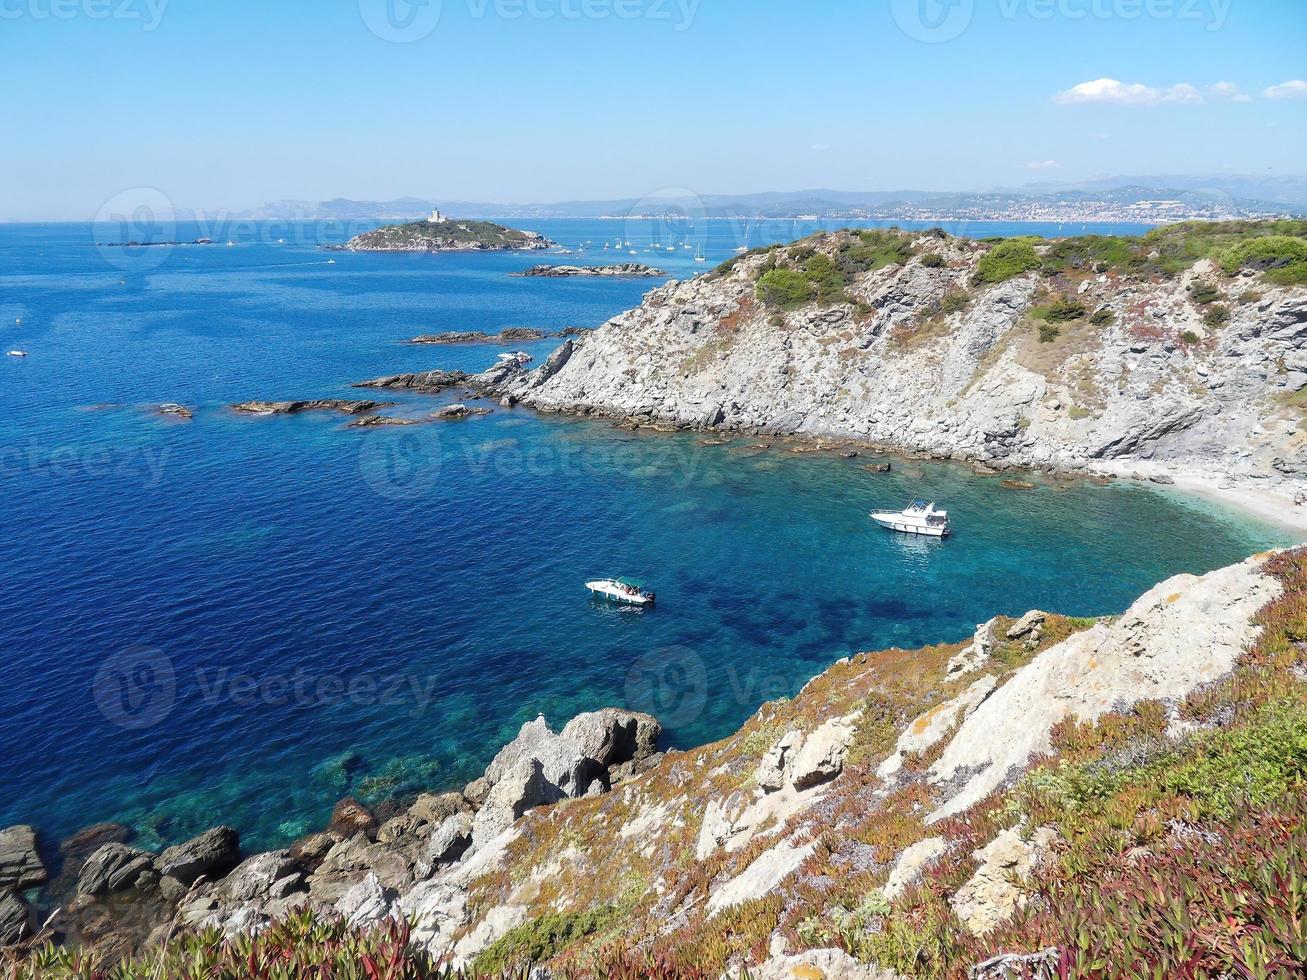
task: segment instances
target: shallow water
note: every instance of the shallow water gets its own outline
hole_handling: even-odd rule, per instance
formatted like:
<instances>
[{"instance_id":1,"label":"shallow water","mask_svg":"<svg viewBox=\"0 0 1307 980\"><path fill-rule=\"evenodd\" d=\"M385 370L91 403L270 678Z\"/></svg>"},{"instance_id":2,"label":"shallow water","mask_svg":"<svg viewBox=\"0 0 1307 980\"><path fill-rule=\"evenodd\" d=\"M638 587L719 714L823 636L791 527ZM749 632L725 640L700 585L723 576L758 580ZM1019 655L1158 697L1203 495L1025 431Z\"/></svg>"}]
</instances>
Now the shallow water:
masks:
<instances>
[{"instance_id":1,"label":"shallow water","mask_svg":"<svg viewBox=\"0 0 1307 980\"><path fill-rule=\"evenodd\" d=\"M484 368L496 346L408 347L403 339L434 330L591 326L638 302L649 281L510 279L541 255L328 256L300 238L278 245L272 231L231 247L176 247L155 268L97 249L86 226L0 226L0 329L31 357L0 362L0 454L5 536L0 552L0 644L9 655L0 706L0 825L32 821L52 839L99 819L129 821L148 842L175 841L221 820L241 828L247 848L273 846L324 822L334 801L349 792L370 799L463 783L537 711L559 725L576 712L615 703L653 711L667 723L669 744L688 745L728 734L764 700L792 692L836 658L857 650L964 638L982 618L1039 607L1086 615L1116 612L1166 574L1211 569L1285 538L1269 528L1141 486L1046 482L1022 494L959 466L896 460L891 474L867 473L864 459L748 449L750 439L706 447L699 436L646 433L510 410L460 423L352 432L345 417L237 418L223 406L247 398L360 397L349 382L391 372L437 367ZM905 538L876 529L865 513L923 492L949 506L958 533L946 543ZM620 574L641 576L659 592L655 612L626 612L592 604L581 585L589 577ZM612 222L535 222L530 225L568 244L616 237ZM157 417L147 406L170 400L197 407L193 422ZM685 249L659 263L681 276L701 269ZM729 229L714 229L707 252L714 262L730 255ZM442 400L401 396L395 412L424 413ZM540 358L558 342L525 345Z\"/></svg>"}]
</instances>

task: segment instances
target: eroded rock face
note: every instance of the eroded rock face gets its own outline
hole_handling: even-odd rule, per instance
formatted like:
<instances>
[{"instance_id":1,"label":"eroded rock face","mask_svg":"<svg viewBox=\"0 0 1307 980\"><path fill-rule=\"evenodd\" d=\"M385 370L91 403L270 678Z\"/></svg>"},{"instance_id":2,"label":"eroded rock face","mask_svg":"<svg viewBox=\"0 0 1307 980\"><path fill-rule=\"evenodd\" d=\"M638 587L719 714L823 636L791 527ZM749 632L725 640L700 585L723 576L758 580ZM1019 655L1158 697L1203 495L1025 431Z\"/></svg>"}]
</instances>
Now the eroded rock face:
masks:
<instances>
[{"instance_id":1,"label":"eroded rock face","mask_svg":"<svg viewBox=\"0 0 1307 980\"><path fill-rule=\"evenodd\" d=\"M993 791L1012 770L1025 764L1033 754L1050 751L1052 726L1069 715L1089 721L1114 708L1147 699L1181 699L1200 684L1227 675L1245 646L1259 634L1253 619L1258 610L1282 591L1278 581L1262 572L1263 556L1200 576L1178 575L1149 590L1116 623L1095 625L1044 651L970 713L929 774L936 783L948 782L961 772L974 772L959 791L929 817L930 822L965 809Z\"/></svg>"},{"instance_id":2,"label":"eroded rock face","mask_svg":"<svg viewBox=\"0 0 1307 980\"><path fill-rule=\"evenodd\" d=\"M22 897L12 888L0 889L0 948L15 945L32 934L31 912Z\"/></svg>"},{"instance_id":3,"label":"eroded rock face","mask_svg":"<svg viewBox=\"0 0 1307 980\"><path fill-rule=\"evenodd\" d=\"M112 843L101 847L91 854L80 872L76 888L78 894L99 896L148 885L158 880L154 865L153 854L124 844Z\"/></svg>"},{"instance_id":4,"label":"eroded rock face","mask_svg":"<svg viewBox=\"0 0 1307 980\"><path fill-rule=\"evenodd\" d=\"M24 890L43 884L47 878L47 872L40 858L34 829L26 824L0 830L0 889L8 887Z\"/></svg>"},{"instance_id":5,"label":"eroded rock face","mask_svg":"<svg viewBox=\"0 0 1307 980\"><path fill-rule=\"evenodd\" d=\"M809 950L800 954L774 956L750 971L750 975L758 980L899 980L899 975L891 970L886 970L860 963L841 950L836 949Z\"/></svg>"},{"instance_id":6,"label":"eroded rock face","mask_svg":"<svg viewBox=\"0 0 1307 980\"><path fill-rule=\"evenodd\" d=\"M565 726L560 735L576 742L584 754L606 766L612 766L647 757L653 754L662 729L658 721L650 714L608 708L579 715Z\"/></svg>"},{"instance_id":7,"label":"eroded rock face","mask_svg":"<svg viewBox=\"0 0 1307 980\"><path fill-rule=\"evenodd\" d=\"M156 868L161 875L175 879L188 887L202 875L211 878L221 877L237 865L240 858L238 833L232 828L223 826L212 829L182 844L167 849L156 859Z\"/></svg>"},{"instance_id":8,"label":"eroded rock face","mask_svg":"<svg viewBox=\"0 0 1307 980\"><path fill-rule=\"evenodd\" d=\"M997 687L997 678L992 675L986 675L976 681L958 696L931 709L920 716L900 735L893 753L876 770L882 779L891 779L899 772L906 757L926 753L983 703Z\"/></svg>"},{"instance_id":9,"label":"eroded rock face","mask_svg":"<svg viewBox=\"0 0 1307 980\"><path fill-rule=\"evenodd\" d=\"M1026 842L1015 829L1003 830L995 839L974 855L980 866L976 872L957 892L951 900L952 908L969 931L977 935L985 934L1011 917L1026 901L1026 893L1022 885L1048 856L1056 835L1050 828L1041 828Z\"/></svg>"},{"instance_id":10,"label":"eroded rock face","mask_svg":"<svg viewBox=\"0 0 1307 980\"><path fill-rule=\"evenodd\" d=\"M882 891L887 899L893 900L920 877L923 868L948 850L948 842L943 837L931 837L918 842L905 849L899 857Z\"/></svg>"},{"instance_id":11,"label":"eroded rock face","mask_svg":"<svg viewBox=\"0 0 1307 980\"><path fill-rule=\"evenodd\" d=\"M1165 282L1121 281L1110 275L1088 280L1079 302L1111 311L1115 319L1072 348L1037 344L1026 319L1042 280L1035 272L996 285L975 287L969 280L982 249L961 241L921 240L918 250L944 253L944 267L924 268L919 259L857 276L847 290L864 308L842 305L778 312L757 301L755 280L769 257L747 256L728 274L666 284L647 293L641 307L616 317L567 351L565 363L505 381L502 391L538 409L657 421L679 427L845 438L909 452L976 461L988 467L1117 471L1142 458L1160 469L1259 480L1291 493L1307 472L1307 441L1276 399L1307 386L1307 297L1302 289L1257 284L1265 299L1235 306L1230 324L1212 332L1186 291L1198 270ZM964 292L972 300L966 310L944 316L944 329L931 333L920 326L946 294ZM1186 331L1204 339L1199 346L1178 342ZM837 248L836 236L816 247Z\"/></svg>"}]
</instances>

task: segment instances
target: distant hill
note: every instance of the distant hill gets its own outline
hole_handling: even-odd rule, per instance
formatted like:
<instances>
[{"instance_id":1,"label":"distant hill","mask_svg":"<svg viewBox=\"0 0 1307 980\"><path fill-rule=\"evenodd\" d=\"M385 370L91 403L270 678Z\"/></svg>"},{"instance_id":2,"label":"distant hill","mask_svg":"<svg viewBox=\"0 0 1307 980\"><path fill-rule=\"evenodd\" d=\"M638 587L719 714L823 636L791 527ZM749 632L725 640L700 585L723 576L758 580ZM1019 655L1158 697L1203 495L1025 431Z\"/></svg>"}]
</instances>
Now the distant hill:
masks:
<instances>
[{"instance_id":1,"label":"distant hill","mask_svg":"<svg viewBox=\"0 0 1307 980\"><path fill-rule=\"evenodd\" d=\"M269 220L409 221L437 207L463 215L512 219L621 217L682 214L688 217L782 219L812 216L823 218L878 218L999 219L1172 221L1193 218L1240 218L1307 214L1307 176L1257 176L1228 174L1100 177L1078 182L1039 182L1020 187L985 190L931 191L908 189L881 191L849 191L814 189L743 194L613 199L520 204L406 198L377 202L339 198L321 202L286 200L270 202L240 217Z\"/></svg>"}]
</instances>

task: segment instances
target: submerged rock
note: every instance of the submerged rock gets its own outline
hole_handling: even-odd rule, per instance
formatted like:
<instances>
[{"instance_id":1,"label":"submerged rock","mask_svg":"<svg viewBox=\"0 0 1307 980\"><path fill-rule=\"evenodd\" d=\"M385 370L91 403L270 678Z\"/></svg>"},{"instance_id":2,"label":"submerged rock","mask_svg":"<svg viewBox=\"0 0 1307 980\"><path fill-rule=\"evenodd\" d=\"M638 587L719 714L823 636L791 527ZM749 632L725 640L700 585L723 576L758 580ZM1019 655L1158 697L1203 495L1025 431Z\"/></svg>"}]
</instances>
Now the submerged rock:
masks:
<instances>
[{"instance_id":1,"label":"submerged rock","mask_svg":"<svg viewBox=\"0 0 1307 980\"><path fill-rule=\"evenodd\" d=\"M380 402L369 400L326 399L311 400L273 401L249 401L235 404L231 406L233 410L242 413L264 415L282 415L297 414L308 411L335 411L353 415L360 415L374 412L378 409L392 406L394 402Z\"/></svg>"}]
</instances>

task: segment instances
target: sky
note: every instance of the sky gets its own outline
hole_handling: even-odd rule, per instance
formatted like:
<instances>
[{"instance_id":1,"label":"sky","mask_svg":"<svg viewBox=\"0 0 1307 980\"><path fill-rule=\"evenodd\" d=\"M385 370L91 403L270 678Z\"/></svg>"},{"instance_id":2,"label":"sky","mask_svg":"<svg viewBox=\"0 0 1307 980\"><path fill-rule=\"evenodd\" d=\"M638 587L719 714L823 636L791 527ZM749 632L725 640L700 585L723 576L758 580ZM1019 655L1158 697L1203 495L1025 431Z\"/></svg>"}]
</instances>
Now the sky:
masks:
<instances>
[{"instance_id":1,"label":"sky","mask_svg":"<svg viewBox=\"0 0 1307 980\"><path fill-rule=\"evenodd\" d=\"M89 220L116 196L144 187L180 208L241 210L274 200L421 198L518 203L665 196L673 187L708 194L825 188L846 190L983 189L1112 174L1212 173L1295 174L1307 171L1307 3L1302 0L418 0L0 0L0 220Z\"/></svg>"}]
</instances>

